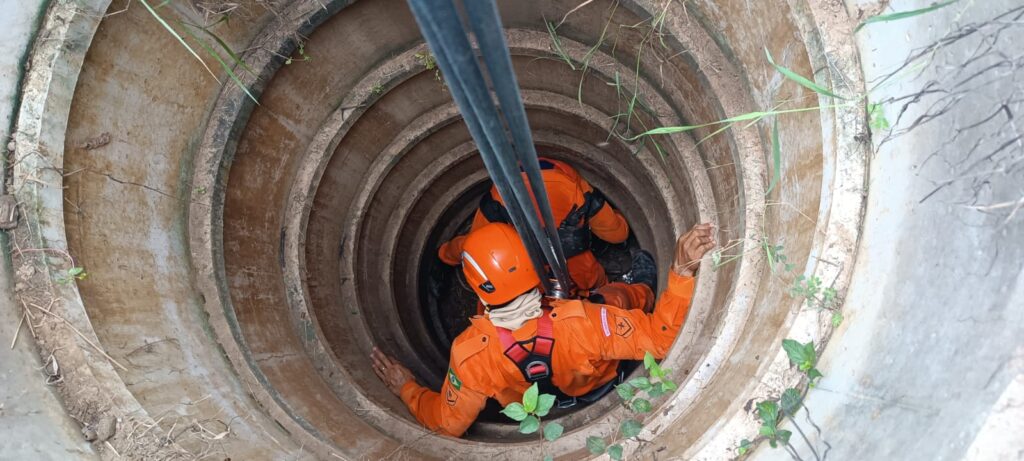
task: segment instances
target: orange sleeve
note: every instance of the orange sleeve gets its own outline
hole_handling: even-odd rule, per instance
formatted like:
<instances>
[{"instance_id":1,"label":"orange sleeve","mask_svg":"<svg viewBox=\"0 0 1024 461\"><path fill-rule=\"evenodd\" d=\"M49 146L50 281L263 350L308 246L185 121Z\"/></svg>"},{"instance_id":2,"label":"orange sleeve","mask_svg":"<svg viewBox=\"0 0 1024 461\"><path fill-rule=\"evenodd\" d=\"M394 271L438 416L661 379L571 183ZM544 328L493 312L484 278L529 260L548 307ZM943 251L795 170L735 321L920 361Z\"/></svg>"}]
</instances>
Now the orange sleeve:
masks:
<instances>
[{"instance_id":1,"label":"orange sleeve","mask_svg":"<svg viewBox=\"0 0 1024 461\"><path fill-rule=\"evenodd\" d=\"M603 206L590 220L590 226L593 233L599 238L609 243L615 244L624 242L628 238L629 232L629 225L625 218L607 202ZM591 184L585 179L572 167L562 162L555 162L561 167L560 169L571 181L576 183L582 193L590 192L594 190Z\"/></svg>"},{"instance_id":2,"label":"orange sleeve","mask_svg":"<svg viewBox=\"0 0 1024 461\"><path fill-rule=\"evenodd\" d=\"M595 236L609 243L615 244L624 242L628 238L629 232L629 225L625 218L616 210L614 210L610 204L606 202L602 208L591 218L590 223L591 229Z\"/></svg>"},{"instance_id":3,"label":"orange sleeve","mask_svg":"<svg viewBox=\"0 0 1024 461\"><path fill-rule=\"evenodd\" d=\"M406 382L401 391L401 398L417 421L429 430L453 437L459 437L469 428L485 405L488 396L467 386L461 379L461 375L453 361L440 392L435 392L412 381Z\"/></svg>"},{"instance_id":4,"label":"orange sleeve","mask_svg":"<svg viewBox=\"0 0 1024 461\"><path fill-rule=\"evenodd\" d=\"M660 296L653 312L649 314L638 309L628 310L606 305L588 305L586 311L587 321L582 322L581 336L595 338L594 350L604 360L640 360L649 351L658 359L663 358L674 341L679 330L685 321L691 302L695 279L670 272L668 287Z\"/></svg>"},{"instance_id":5,"label":"orange sleeve","mask_svg":"<svg viewBox=\"0 0 1024 461\"><path fill-rule=\"evenodd\" d=\"M441 261L448 265L457 266L461 264L461 256L466 236L460 235L445 243L438 249L438 256ZM471 226L471 231L483 226L489 222L478 209L475 214L473 222Z\"/></svg>"}]
</instances>

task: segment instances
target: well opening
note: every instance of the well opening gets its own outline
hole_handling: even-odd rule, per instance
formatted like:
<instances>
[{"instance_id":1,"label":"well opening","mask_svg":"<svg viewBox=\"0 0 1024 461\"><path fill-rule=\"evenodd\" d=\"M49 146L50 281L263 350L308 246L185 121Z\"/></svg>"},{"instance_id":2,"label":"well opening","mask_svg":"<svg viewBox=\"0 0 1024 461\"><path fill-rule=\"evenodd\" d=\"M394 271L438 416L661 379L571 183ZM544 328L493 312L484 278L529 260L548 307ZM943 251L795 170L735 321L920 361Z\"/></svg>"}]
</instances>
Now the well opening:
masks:
<instances>
[{"instance_id":1,"label":"well opening","mask_svg":"<svg viewBox=\"0 0 1024 461\"><path fill-rule=\"evenodd\" d=\"M242 75L260 102L255 106L236 86L208 81L188 54L158 52L158 46L175 44L138 8L91 22L96 26L68 112L61 164L68 175L56 203L67 202L49 235L66 235L68 247L94 275L78 284L83 317L111 357L131 357L137 365L103 375L125 391L125 406L154 416L191 400L207 402L187 411L249 418L227 443L240 454L293 443L325 456L378 457L410 448L423 457L538 457L541 452L582 458L586 436L612 437L626 412L614 397L559 418L569 431L561 440L541 446L498 418L484 418L463 441L424 432L370 370L366 357L374 345L403 359L424 383L437 386L443 376L451 336L459 329L452 309L431 301L425 281L437 245L463 228L486 184L486 174L440 76L424 60L427 50L403 1L296 2L283 14L253 15L220 31L228 42L244 50L254 75ZM652 1L594 2L567 15L579 3L570 0L539 3L499 2L534 138L543 154L572 163L627 216L638 245L653 252L664 270L676 235L698 221L714 221L731 263L702 270L691 315L665 363L681 386L645 421L657 448L692 454L716 440L719 425L740 419L742 402L769 375L792 380L775 364L779 340L796 323L816 337L823 334L813 319L797 322L799 311L772 278L759 249L765 241L784 243L791 260L808 261L804 273L830 271L813 259L835 251L850 259L849 221L836 222L855 208L831 192L837 169L856 159L836 156L856 145L854 133L858 110L799 113L779 121L782 145L797 161L782 165L784 181L769 194L770 129L766 121L627 140L648 128L698 124L769 107L814 107L817 97L779 78L763 59L766 44L786 66L807 76L828 68L815 20L821 1L781 6ZM101 132L115 133L116 142L99 150L78 147ZM296 36L313 60L285 63L297 50ZM286 442L268 448L264 433L280 434ZM167 9L166 14L189 18L188 9ZM165 114L158 122L145 116L148 110ZM152 153L145 163L137 161L136 152Z\"/></svg>"}]
</instances>

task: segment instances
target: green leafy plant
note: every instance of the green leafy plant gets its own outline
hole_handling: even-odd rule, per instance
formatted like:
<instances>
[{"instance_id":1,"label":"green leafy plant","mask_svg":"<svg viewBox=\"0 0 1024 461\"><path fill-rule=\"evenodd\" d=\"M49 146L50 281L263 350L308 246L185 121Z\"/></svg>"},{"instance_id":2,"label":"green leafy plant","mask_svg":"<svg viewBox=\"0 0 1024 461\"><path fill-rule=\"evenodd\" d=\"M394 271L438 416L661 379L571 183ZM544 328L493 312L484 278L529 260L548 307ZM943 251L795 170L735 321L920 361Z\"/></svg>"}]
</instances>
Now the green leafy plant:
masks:
<instances>
[{"instance_id":1,"label":"green leafy plant","mask_svg":"<svg viewBox=\"0 0 1024 461\"><path fill-rule=\"evenodd\" d=\"M615 389L617 394L622 400L625 407L635 414L639 415L653 411L653 400L677 389L677 385L668 376L670 371L662 368L651 352L646 352L643 363L648 376L638 376L620 384ZM621 443L607 446L604 440L598 437L590 437L587 441L587 448L594 454L607 453L612 460L622 460L623 450ZM618 431L618 438L623 440L632 439L643 442L638 437L643 429L643 424L635 418L630 418L621 422Z\"/></svg>"},{"instance_id":2,"label":"green leafy plant","mask_svg":"<svg viewBox=\"0 0 1024 461\"><path fill-rule=\"evenodd\" d=\"M88 274L83 267L76 267L69 268L64 274L58 276L57 282L61 284L69 284L73 281L77 280L80 281L86 279L88 276Z\"/></svg>"},{"instance_id":3,"label":"green leafy plant","mask_svg":"<svg viewBox=\"0 0 1024 461\"><path fill-rule=\"evenodd\" d=\"M550 422L542 425L541 418L547 416L555 404L556 396L549 394L541 394L537 383L533 383L524 393L521 402L512 402L504 407L501 413L520 423L519 431L524 434L540 433L542 440L554 441L561 437L565 428L557 422Z\"/></svg>"},{"instance_id":4,"label":"green leafy plant","mask_svg":"<svg viewBox=\"0 0 1024 461\"><path fill-rule=\"evenodd\" d=\"M428 70L433 70L435 78L438 82L443 82L442 76L439 68L437 65L435 56L429 52L419 52L414 54L414 57L421 66Z\"/></svg>"},{"instance_id":5,"label":"green leafy plant","mask_svg":"<svg viewBox=\"0 0 1024 461\"><path fill-rule=\"evenodd\" d=\"M792 271L795 267L795 264L789 262L787 257L784 252L784 246L780 244L772 244L766 239L762 239L762 247L766 256L770 270L775 273L779 264L781 264L784 271L788 273Z\"/></svg>"},{"instance_id":6,"label":"green leafy plant","mask_svg":"<svg viewBox=\"0 0 1024 461\"><path fill-rule=\"evenodd\" d=\"M375 95L381 95L384 91L384 86L381 84L375 84L371 89L371 93Z\"/></svg>"},{"instance_id":7,"label":"green leafy plant","mask_svg":"<svg viewBox=\"0 0 1024 461\"><path fill-rule=\"evenodd\" d=\"M786 388L779 397L766 399L756 403L756 413L761 425L758 431L758 437L754 440L742 439L736 449L738 457L749 453L758 441L767 441L772 448L783 447L794 460L802 461L795 448L791 444L793 433L780 427L784 422L789 423L808 447L816 460L821 460L816 447L808 439L802 428L794 418L797 412L804 407L803 400L807 392L822 375L816 368L817 356L813 342L803 343L790 339L782 341L782 346L791 364L795 365L807 378L801 390L796 388Z\"/></svg>"},{"instance_id":8,"label":"green leafy plant","mask_svg":"<svg viewBox=\"0 0 1024 461\"><path fill-rule=\"evenodd\" d=\"M520 422L520 432L526 434L531 434L537 432L540 427L540 418L545 416L549 413L555 402L555 396L550 394L539 394L538 384L534 383L527 390L524 394L521 402L513 402L506 406L501 412L513 420Z\"/></svg>"},{"instance_id":9,"label":"green leafy plant","mask_svg":"<svg viewBox=\"0 0 1024 461\"><path fill-rule=\"evenodd\" d=\"M757 413L763 423L759 430L759 435L766 438L772 448L777 448L778 444L788 445L791 434L789 430L784 430L777 428L780 421L778 405L775 401L762 401L757 404Z\"/></svg>"},{"instance_id":10,"label":"green leafy plant","mask_svg":"<svg viewBox=\"0 0 1024 461\"><path fill-rule=\"evenodd\" d=\"M298 58L290 56L286 58L284 65L289 65L297 60L305 62L311 61L312 57L308 55L305 51L305 45L303 42L299 42L297 46L297 50Z\"/></svg>"},{"instance_id":11,"label":"green leafy plant","mask_svg":"<svg viewBox=\"0 0 1024 461\"><path fill-rule=\"evenodd\" d=\"M623 454L623 447L618 444L608 447L607 452L610 458L614 460L622 460Z\"/></svg>"},{"instance_id":12,"label":"green leafy plant","mask_svg":"<svg viewBox=\"0 0 1024 461\"><path fill-rule=\"evenodd\" d=\"M738 455L741 456L745 455L753 448L753 444L750 440L746 439L742 439L737 449Z\"/></svg>"},{"instance_id":13,"label":"green leafy plant","mask_svg":"<svg viewBox=\"0 0 1024 461\"><path fill-rule=\"evenodd\" d=\"M843 316L839 310L838 293L834 287L824 287L822 281L817 276L807 277L801 274L793 275L796 265L789 261L783 245L772 243L768 238L761 238L760 243L760 249L764 252L768 267L772 274L782 280L787 280L789 276L794 276L788 290L790 295L801 299L813 308L832 313L830 321L834 327L838 327L843 321ZM711 253L711 257L714 269L740 258L743 254L728 254L724 253L735 244L731 244Z\"/></svg>"},{"instance_id":14,"label":"green leafy plant","mask_svg":"<svg viewBox=\"0 0 1024 461\"><path fill-rule=\"evenodd\" d=\"M677 385L668 377L671 371L663 369L651 353L647 351L643 361L647 376L638 376L620 384L615 389L625 407L637 415L651 412L653 408L652 400L677 389ZM513 402L505 406L501 412L511 419L520 423L519 431L524 434L541 433L542 440L552 442L560 438L564 432L564 427L556 422L542 423L542 418L548 415L556 400L555 395L539 393L539 387L535 382L524 393L521 402ZM612 460L622 460L624 447L620 444L608 445L603 438L592 436L587 438L586 445L589 451L594 454L607 454ZM633 417L621 422L618 431L618 440L636 439L643 430L643 424Z\"/></svg>"},{"instance_id":15,"label":"green leafy plant","mask_svg":"<svg viewBox=\"0 0 1024 461\"><path fill-rule=\"evenodd\" d=\"M844 317L842 313L838 311L833 311L832 316L830 322L833 327L839 327L843 321Z\"/></svg>"},{"instance_id":16,"label":"green leafy plant","mask_svg":"<svg viewBox=\"0 0 1024 461\"><path fill-rule=\"evenodd\" d=\"M823 375L815 368L817 361L817 357L813 341L803 344L791 339L786 339L782 341L782 346L792 364L797 366L800 371L806 374L810 384L813 387L815 379Z\"/></svg>"},{"instance_id":17,"label":"green leafy plant","mask_svg":"<svg viewBox=\"0 0 1024 461\"><path fill-rule=\"evenodd\" d=\"M789 290L791 295L795 297L802 298L809 305L820 310L831 312L830 322L833 327L837 327L843 322L843 316L839 310L837 292L834 287L826 287L822 288L822 282L818 277L814 276L808 278L803 275L798 275L794 280L792 285Z\"/></svg>"},{"instance_id":18,"label":"green leafy plant","mask_svg":"<svg viewBox=\"0 0 1024 461\"><path fill-rule=\"evenodd\" d=\"M880 103L869 103L867 109L869 120L869 125L871 129L877 131L886 130L890 128L890 124L884 114L883 107Z\"/></svg>"},{"instance_id":19,"label":"green leafy plant","mask_svg":"<svg viewBox=\"0 0 1024 461\"><path fill-rule=\"evenodd\" d=\"M821 281L816 275L808 278L803 275L798 275L794 280L793 284L790 288L791 295L807 298L808 300L812 300L817 297L821 286Z\"/></svg>"}]
</instances>

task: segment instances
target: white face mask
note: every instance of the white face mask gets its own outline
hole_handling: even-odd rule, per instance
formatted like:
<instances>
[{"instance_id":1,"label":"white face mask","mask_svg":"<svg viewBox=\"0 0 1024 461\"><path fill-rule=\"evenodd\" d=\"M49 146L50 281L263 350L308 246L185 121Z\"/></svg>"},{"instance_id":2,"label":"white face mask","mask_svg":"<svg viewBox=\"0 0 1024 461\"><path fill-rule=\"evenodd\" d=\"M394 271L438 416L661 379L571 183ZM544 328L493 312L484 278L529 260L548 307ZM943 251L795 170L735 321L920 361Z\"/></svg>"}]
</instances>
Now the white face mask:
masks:
<instances>
[{"instance_id":1,"label":"white face mask","mask_svg":"<svg viewBox=\"0 0 1024 461\"><path fill-rule=\"evenodd\" d=\"M519 296L500 308L488 310L488 317L495 326L513 331L519 328L526 322L531 319L538 318L543 315L542 304L542 297L538 289L534 289Z\"/></svg>"}]
</instances>

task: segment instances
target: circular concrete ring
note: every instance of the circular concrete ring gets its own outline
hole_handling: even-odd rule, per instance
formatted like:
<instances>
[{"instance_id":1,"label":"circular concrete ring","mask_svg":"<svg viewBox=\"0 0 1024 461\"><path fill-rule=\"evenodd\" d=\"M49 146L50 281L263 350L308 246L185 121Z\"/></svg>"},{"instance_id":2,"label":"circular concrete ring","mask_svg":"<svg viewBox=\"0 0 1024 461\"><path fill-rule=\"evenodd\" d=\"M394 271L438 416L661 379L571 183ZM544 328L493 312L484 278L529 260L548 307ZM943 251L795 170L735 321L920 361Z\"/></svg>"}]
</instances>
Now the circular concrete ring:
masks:
<instances>
[{"instance_id":1,"label":"circular concrete ring","mask_svg":"<svg viewBox=\"0 0 1024 461\"><path fill-rule=\"evenodd\" d=\"M258 413L230 446L243 452L273 420L291 442L324 457L383 457L405 449L430 457L584 455L582 440L591 435L611 437L624 412L609 401L563 419L570 432L556 443L497 442L514 431L507 425L487 424L481 440L456 440L428 434L363 370L354 369L371 344L385 343L393 351L417 354L416 342L400 328L383 333L373 325L408 324L397 308L396 293L415 293L417 280L394 271L398 259L418 267L435 220L484 178L479 171L456 178L444 174L448 168L468 168L474 156L468 138L457 133L454 106L435 103L373 148L384 153L354 172L338 154L353 126L378 123L387 99L408 98L433 76L409 58L424 49L417 39L406 11L389 20L397 28L366 49L351 47L367 71L338 72L335 86L324 86L336 105L307 113L283 110L294 103L289 93L330 67L331 61L284 68L282 56L292 55L294 33L309 37L309 48L356 35L354 25L383 10L399 11L401 3L296 2L290 13L256 25L263 28L248 40L259 45L245 56L256 74L243 77L262 103L255 107L234 84L213 91L204 131L193 158L177 162L189 169L185 229L188 258L182 267L193 281L182 288L202 305L206 325L140 323L120 334L165 337L160 328L191 328L197 331L181 338L202 378L182 377L184 393L209 388L212 404L238 415ZM842 293L847 283L859 232L867 146L856 140L865 127L862 106L834 105L776 77L762 57L767 43L784 64L825 84L846 95L864 91L853 47L819 25L837 12L828 2L792 2L777 11L758 5L760 22L743 27L719 27L750 15L729 4L715 9L641 1L605 9L597 5L569 16L561 30L565 55L577 65L588 61L587 94L603 94L602 84L640 64L637 86L651 106L639 119L654 126L693 124L770 107L777 100L795 100L795 107L826 107L778 118L783 147L801 161L783 165L783 182L768 195L770 141L766 124L737 125L711 139L707 129L661 137L666 158L646 147L631 157L602 157L602 152L629 152L619 139L602 145L592 134L615 112L607 98L576 102L575 86L551 76L578 75L545 58L549 44L541 17L561 17L575 5L557 1L539 11L522 5L502 4L512 47L538 142L585 161L584 173L624 204L626 192L645 197L639 210L624 210L643 240L665 263L673 236L698 219L718 223L721 241L734 243L740 256L734 264L701 274L690 319L665 362L681 385L645 422L646 448L627 444L626 449L665 450L690 458L713 458L757 430L741 401L775 393L798 380L778 346L780 339L814 340L821 348L830 331L828 319L788 298L758 249L765 241L784 243L791 258L810 261L797 270L825 281ZM85 52L106 42L93 40L105 2L90 3L93 13L55 5L47 24L63 21L63 38L38 44L28 88L50 88L24 100L18 124L15 184L27 223L23 231L41 248L67 249L72 254L90 246L88 235L67 243L62 183L87 180L64 176L51 168L64 166L65 130L76 134L95 121L71 117L73 98L104 94L88 83L72 93ZM113 365L126 356L109 334L110 309L89 301L99 285L80 294L74 284L58 287L61 312L84 336L54 353L85 366L68 375L67 392L100 387L111 400L97 405L148 425L160 420L160 408L136 399L135 375ZM252 132L274 119L319 120L291 140L298 158L270 174L268 202L246 202L244 179L256 169ZM668 48L685 51L674 61L589 50L607 17L638 19L663 14L668 18L660 30ZM404 185L420 197L380 218L367 214L397 164L420 143L445 142L454 147ZM332 324L309 287L310 255L332 255L336 273L318 271L317 283L333 280L345 289L339 301L356 306L358 318ZM363 184L334 234L309 232L326 224L317 220L333 208L318 209L317 197L348 176ZM367 242L379 236L386 255L367 274ZM274 291L274 311L252 311L254 299ZM40 335L43 350L56 341L56 330ZM429 363L444 359L440 350L422 350ZM565 131L574 119L582 122L577 135ZM232 367L215 369L222 352ZM98 167L78 155L71 164ZM385 306L368 317L370 301ZM250 228L259 213L272 218ZM545 70L544 76L530 76L530 67ZM103 38L130 33L103 30ZM388 282L370 288L370 277ZM420 374L441 373L425 365ZM623 42L638 38L624 30ZM339 257L334 239L345 244Z\"/></svg>"}]
</instances>

